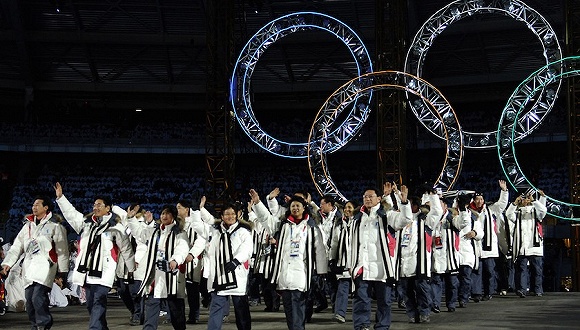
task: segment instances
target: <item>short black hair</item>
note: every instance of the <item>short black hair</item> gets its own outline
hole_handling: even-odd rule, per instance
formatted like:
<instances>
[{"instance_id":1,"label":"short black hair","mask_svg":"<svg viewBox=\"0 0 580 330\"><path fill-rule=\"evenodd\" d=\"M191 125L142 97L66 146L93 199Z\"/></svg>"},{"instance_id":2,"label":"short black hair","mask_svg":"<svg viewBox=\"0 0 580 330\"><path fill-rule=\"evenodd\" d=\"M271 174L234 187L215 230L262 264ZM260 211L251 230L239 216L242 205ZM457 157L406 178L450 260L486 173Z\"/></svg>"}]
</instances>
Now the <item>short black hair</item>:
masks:
<instances>
[{"instance_id":1,"label":"short black hair","mask_svg":"<svg viewBox=\"0 0 580 330\"><path fill-rule=\"evenodd\" d=\"M224 211L228 209L233 209L237 218L238 213L240 209L239 204L234 202L235 203L229 203L225 205L222 209L220 213L220 216L222 216Z\"/></svg>"},{"instance_id":2,"label":"short black hair","mask_svg":"<svg viewBox=\"0 0 580 330\"><path fill-rule=\"evenodd\" d=\"M334 196L327 194L320 199L328 203L330 203L333 207L335 204L335 200Z\"/></svg>"},{"instance_id":3,"label":"short black hair","mask_svg":"<svg viewBox=\"0 0 580 330\"><path fill-rule=\"evenodd\" d=\"M165 211L167 211L172 214L174 220L178 220L177 219L178 214L176 206L169 204L167 204L162 207L162 212Z\"/></svg>"},{"instance_id":4,"label":"short black hair","mask_svg":"<svg viewBox=\"0 0 580 330\"><path fill-rule=\"evenodd\" d=\"M97 196L95 197L95 201L98 200L102 200L104 205L107 206L112 207L112 202L110 197L106 196Z\"/></svg>"},{"instance_id":5,"label":"short black hair","mask_svg":"<svg viewBox=\"0 0 580 330\"><path fill-rule=\"evenodd\" d=\"M177 203L184 207L185 208L191 208L192 204L191 201L184 199L182 199L177 202Z\"/></svg>"},{"instance_id":6,"label":"short black hair","mask_svg":"<svg viewBox=\"0 0 580 330\"><path fill-rule=\"evenodd\" d=\"M42 200L42 205L48 207L48 211L51 212L54 210L54 204L51 198L45 195L40 195L35 197L35 200Z\"/></svg>"}]
</instances>

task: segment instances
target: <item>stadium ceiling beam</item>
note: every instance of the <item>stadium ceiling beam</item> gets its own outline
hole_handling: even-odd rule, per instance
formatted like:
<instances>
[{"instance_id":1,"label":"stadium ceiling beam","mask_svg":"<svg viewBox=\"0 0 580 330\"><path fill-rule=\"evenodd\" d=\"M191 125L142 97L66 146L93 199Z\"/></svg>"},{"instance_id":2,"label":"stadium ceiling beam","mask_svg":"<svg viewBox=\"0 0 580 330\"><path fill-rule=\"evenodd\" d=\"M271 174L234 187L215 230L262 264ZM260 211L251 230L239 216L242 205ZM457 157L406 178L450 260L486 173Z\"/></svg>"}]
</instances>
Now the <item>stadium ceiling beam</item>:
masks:
<instances>
[{"instance_id":1,"label":"stadium ceiling beam","mask_svg":"<svg viewBox=\"0 0 580 330\"><path fill-rule=\"evenodd\" d=\"M91 73L92 81L95 82L99 82L100 78L98 72L96 68L94 59L93 58L89 46L84 41L82 44L86 59ZM77 7L72 0L69 0L68 3L72 10L77 30L81 34L84 29L84 25L80 15Z\"/></svg>"},{"instance_id":2,"label":"stadium ceiling beam","mask_svg":"<svg viewBox=\"0 0 580 330\"><path fill-rule=\"evenodd\" d=\"M196 44L205 45L205 35L195 34L170 35L161 33L140 34L130 33L116 33L112 35L109 33L89 32L71 31L22 31L22 36L18 36L18 31L12 30L0 31L0 42L7 41L19 41L25 39L29 42L36 43L75 43L98 44L146 45L182 45L191 47L191 41L194 40ZM15 0L10 0L10 2L18 2Z\"/></svg>"},{"instance_id":3,"label":"stadium ceiling beam","mask_svg":"<svg viewBox=\"0 0 580 330\"><path fill-rule=\"evenodd\" d=\"M188 94L205 93L205 83L201 82L198 84L168 84L163 83L155 84L127 84L95 83L89 82L85 83L63 82L42 82L36 81L32 86L35 90L44 91L99 92L129 92L166 93L186 93ZM21 89L25 87L24 81L18 80L12 80L0 79L0 89Z\"/></svg>"}]
</instances>

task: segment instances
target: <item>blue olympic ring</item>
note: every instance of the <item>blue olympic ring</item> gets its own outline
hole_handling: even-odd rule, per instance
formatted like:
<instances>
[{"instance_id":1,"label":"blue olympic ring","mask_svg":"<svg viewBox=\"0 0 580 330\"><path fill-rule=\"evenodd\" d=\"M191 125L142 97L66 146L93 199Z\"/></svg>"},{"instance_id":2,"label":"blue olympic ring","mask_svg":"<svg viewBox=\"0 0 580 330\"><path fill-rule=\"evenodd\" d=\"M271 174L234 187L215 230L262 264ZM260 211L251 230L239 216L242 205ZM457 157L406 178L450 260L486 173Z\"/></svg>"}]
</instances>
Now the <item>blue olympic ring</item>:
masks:
<instances>
[{"instance_id":1,"label":"blue olympic ring","mask_svg":"<svg viewBox=\"0 0 580 330\"><path fill-rule=\"evenodd\" d=\"M356 63L358 75L373 72L371 58L365 46L359 36L349 27L344 23L328 15L312 12L297 12L279 18L270 22L263 27L246 43L237 60L234 68L230 84L230 90L231 102L238 121L247 135L257 144L265 150L279 156L293 158L306 158L307 143L289 143L275 138L267 134L260 126L252 110L250 90L250 78L260 57L270 45L281 38L298 31L318 29L331 33L344 43L348 48ZM331 133L337 143L328 146L327 152L332 152L342 147L353 137L357 134L368 116L369 111L368 104L355 104L343 123Z\"/></svg>"}]
</instances>

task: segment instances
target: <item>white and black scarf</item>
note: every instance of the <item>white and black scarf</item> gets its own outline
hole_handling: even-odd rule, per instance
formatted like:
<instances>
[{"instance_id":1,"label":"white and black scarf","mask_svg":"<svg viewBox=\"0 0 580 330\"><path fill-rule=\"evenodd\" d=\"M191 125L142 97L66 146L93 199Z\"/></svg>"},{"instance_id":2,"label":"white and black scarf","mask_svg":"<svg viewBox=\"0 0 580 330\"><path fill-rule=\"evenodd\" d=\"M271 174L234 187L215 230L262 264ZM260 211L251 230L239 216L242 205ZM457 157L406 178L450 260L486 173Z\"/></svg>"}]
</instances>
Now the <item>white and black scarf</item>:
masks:
<instances>
[{"instance_id":1,"label":"white and black scarf","mask_svg":"<svg viewBox=\"0 0 580 330\"><path fill-rule=\"evenodd\" d=\"M513 250L513 256L514 260L520 255L520 251L522 244L522 224L521 226L522 218L522 212L521 208L517 210L516 221L514 229ZM534 207L533 212L534 221L533 230L533 247L540 247L542 238L539 228L538 228L541 224L540 220L538 219L537 214Z\"/></svg>"},{"instance_id":2,"label":"white and black scarf","mask_svg":"<svg viewBox=\"0 0 580 330\"><path fill-rule=\"evenodd\" d=\"M459 230L453 224L453 215L449 212L447 212L446 221L448 225L444 226L444 229L446 233L446 262L447 266L446 271L452 274L458 273L460 265L459 258L458 248Z\"/></svg>"},{"instance_id":3,"label":"white and black scarf","mask_svg":"<svg viewBox=\"0 0 580 330\"><path fill-rule=\"evenodd\" d=\"M419 215L417 221L417 230L418 228L417 237L417 261L416 276L427 277L428 279L431 275L431 271L429 261L431 257L432 245L432 229L425 225L425 220L426 214L423 213Z\"/></svg>"},{"instance_id":4,"label":"white and black scarf","mask_svg":"<svg viewBox=\"0 0 580 330\"><path fill-rule=\"evenodd\" d=\"M259 255L260 260L258 268L257 273L263 274L264 278L268 281L270 281L271 277L277 250L275 244L270 244L270 236L266 230L264 242L262 250Z\"/></svg>"},{"instance_id":5,"label":"white and black scarf","mask_svg":"<svg viewBox=\"0 0 580 330\"><path fill-rule=\"evenodd\" d=\"M101 235L108 229L116 225L116 214L112 213L109 221L98 224L92 216L86 217L85 223L90 223L89 233L87 237L87 247L83 254L79 256L81 258L78 266L77 271L81 273L88 273L89 276L96 277L101 277L103 268L103 259L101 256Z\"/></svg>"},{"instance_id":6,"label":"white and black scarf","mask_svg":"<svg viewBox=\"0 0 580 330\"><path fill-rule=\"evenodd\" d=\"M349 237L350 223L348 218L345 218L345 220L340 220L341 224L336 226L334 230L339 230L338 249L336 258L337 262L337 267L346 269L348 264L348 251L350 242Z\"/></svg>"},{"instance_id":7,"label":"white and black scarf","mask_svg":"<svg viewBox=\"0 0 580 330\"><path fill-rule=\"evenodd\" d=\"M220 291L237 288L237 282L235 272L227 272L224 268L228 262L234 259L231 242L231 233L228 233L226 229L221 227L221 233L219 239L219 246L218 251L214 265L215 269L215 277L213 286L216 291ZM232 232L239 228L239 226L237 226Z\"/></svg>"},{"instance_id":8,"label":"white and black scarf","mask_svg":"<svg viewBox=\"0 0 580 330\"><path fill-rule=\"evenodd\" d=\"M157 227L148 242L148 251L145 276L138 293L140 295L145 295L151 292L147 290L150 285L154 285L154 279L156 272L156 264L158 252L158 248L161 235L161 229ZM171 229L165 241L165 253L166 259L170 258L174 253L177 236L179 232L179 225L176 223ZM178 280L179 272L165 272L167 292L168 295L176 295L178 291Z\"/></svg>"},{"instance_id":9,"label":"white and black scarf","mask_svg":"<svg viewBox=\"0 0 580 330\"><path fill-rule=\"evenodd\" d=\"M376 213L381 219L378 223L378 227L377 227L381 253L382 262L387 279L398 279L398 275L390 258L396 256L397 248L395 236L396 232L392 227L388 225L386 213L383 208L379 208ZM351 265L351 271L354 271L358 263L360 244L360 226L363 213L367 212L366 207L362 206L360 212L353 218L353 222L351 225L351 252L352 256ZM350 274L354 278L356 274Z\"/></svg>"},{"instance_id":10,"label":"white and black scarf","mask_svg":"<svg viewBox=\"0 0 580 330\"><path fill-rule=\"evenodd\" d=\"M193 282L194 278L194 271L196 267L194 267L194 263L193 262L189 262L187 263L186 264L186 281L191 282ZM187 235L190 248L198 238L197 234L194 230L192 226L191 225L187 231ZM198 258L198 256L193 256L194 258Z\"/></svg>"},{"instance_id":11,"label":"white and black scarf","mask_svg":"<svg viewBox=\"0 0 580 330\"><path fill-rule=\"evenodd\" d=\"M493 224L493 220L489 207L486 206L485 209L483 225L484 234L484 238L482 244L482 250L485 251L492 251L493 239L492 241L493 236L493 232L495 229Z\"/></svg>"},{"instance_id":12,"label":"white and black scarf","mask_svg":"<svg viewBox=\"0 0 580 330\"><path fill-rule=\"evenodd\" d=\"M260 267L260 262L263 258L263 248L264 244L270 244L264 241L268 239L268 232L266 228L262 228L259 231L254 228L252 231L252 238L253 246L252 257L255 263L251 266L256 274L260 272L259 265Z\"/></svg>"}]
</instances>

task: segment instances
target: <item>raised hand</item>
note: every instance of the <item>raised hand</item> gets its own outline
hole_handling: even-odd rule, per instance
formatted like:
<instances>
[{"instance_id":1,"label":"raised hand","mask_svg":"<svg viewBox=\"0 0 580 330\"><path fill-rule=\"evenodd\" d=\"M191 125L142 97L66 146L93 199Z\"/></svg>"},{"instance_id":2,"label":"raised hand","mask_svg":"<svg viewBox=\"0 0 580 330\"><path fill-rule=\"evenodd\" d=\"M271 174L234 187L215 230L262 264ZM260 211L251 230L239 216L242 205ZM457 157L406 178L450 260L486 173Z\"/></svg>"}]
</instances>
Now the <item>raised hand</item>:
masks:
<instances>
[{"instance_id":1,"label":"raised hand","mask_svg":"<svg viewBox=\"0 0 580 330\"><path fill-rule=\"evenodd\" d=\"M385 182L383 185L383 192L384 196L386 196L390 195L393 190L393 184L390 182Z\"/></svg>"},{"instance_id":2,"label":"raised hand","mask_svg":"<svg viewBox=\"0 0 580 330\"><path fill-rule=\"evenodd\" d=\"M268 199L272 199L277 197L279 195L280 191L279 187L277 187L269 193L267 197Z\"/></svg>"},{"instance_id":3,"label":"raised hand","mask_svg":"<svg viewBox=\"0 0 580 330\"><path fill-rule=\"evenodd\" d=\"M501 190L506 191L507 189L507 185L505 180L499 180L498 182L501 189Z\"/></svg>"},{"instance_id":4,"label":"raised hand","mask_svg":"<svg viewBox=\"0 0 580 330\"><path fill-rule=\"evenodd\" d=\"M399 197L402 203L406 203L407 201L408 194L408 190L407 186L403 185L401 185L399 193Z\"/></svg>"},{"instance_id":5,"label":"raised hand","mask_svg":"<svg viewBox=\"0 0 580 330\"><path fill-rule=\"evenodd\" d=\"M207 200L205 195L203 196L202 196L200 200L199 206L200 210L202 208L204 208L206 201Z\"/></svg>"},{"instance_id":6,"label":"raised hand","mask_svg":"<svg viewBox=\"0 0 580 330\"><path fill-rule=\"evenodd\" d=\"M135 205L132 209L130 205L127 210L127 218L131 218L135 217L136 213L140 210L140 206L139 205Z\"/></svg>"},{"instance_id":7,"label":"raised hand","mask_svg":"<svg viewBox=\"0 0 580 330\"><path fill-rule=\"evenodd\" d=\"M260 202L260 198L259 195L256 190L252 189L250 189L249 193L250 199L251 197L251 202L254 204L258 204Z\"/></svg>"},{"instance_id":8,"label":"raised hand","mask_svg":"<svg viewBox=\"0 0 580 330\"><path fill-rule=\"evenodd\" d=\"M62 188L61 184L58 182L57 181L53 187L55 191L56 197L58 199L63 195Z\"/></svg>"},{"instance_id":9,"label":"raised hand","mask_svg":"<svg viewBox=\"0 0 580 330\"><path fill-rule=\"evenodd\" d=\"M153 221L153 214L149 211L147 211L144 215L146 222L149 223L152 221Z\"/></svg>"}]
</instances>

